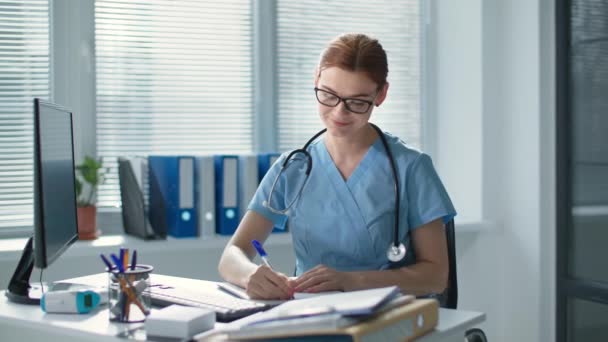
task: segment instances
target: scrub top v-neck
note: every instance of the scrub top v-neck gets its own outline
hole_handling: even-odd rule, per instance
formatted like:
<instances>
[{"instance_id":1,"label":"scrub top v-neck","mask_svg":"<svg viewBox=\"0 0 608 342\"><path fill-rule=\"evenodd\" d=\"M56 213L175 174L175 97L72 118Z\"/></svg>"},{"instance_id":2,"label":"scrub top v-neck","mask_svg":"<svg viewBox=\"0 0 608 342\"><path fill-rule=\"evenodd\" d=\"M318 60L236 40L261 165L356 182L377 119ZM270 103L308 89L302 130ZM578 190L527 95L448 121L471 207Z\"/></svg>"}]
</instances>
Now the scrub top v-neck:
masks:
<instances>
[{"instance_id":1,"label":"scrub top v-neck","mask_svg":"<svg viewBox=\"0 0 608 342\"><path fill-rule=\"evenodd\" d=\"M415 254L411 245L410 231L439 218L447 222L456 215L453 205L433 166L429 156L406 146L401 140L389 134L384 133L395 159L400 183L400 217L399 238L408 250L405 258L397 264L390 264L385 253L394 238L394 181L388 158L380 138L376 139L348 179L344 179L332 159L322 139L311 144L308 150L313 160L313 165L309 179L299 199L289 211L288 216L274 213L264 206L273 183L287 154L283 154L273 165L263 179L248 208L272 221L276 227L288 228L291 232L296 258L296 276L320 264L342 271L375 270L415 263ZM273 195L272 201L282 202L286 196ZM280 184L276 184L275 193L288 190ZM284 207L286 203L271 203L276 208Z\"/></svg>"}]
</instances>

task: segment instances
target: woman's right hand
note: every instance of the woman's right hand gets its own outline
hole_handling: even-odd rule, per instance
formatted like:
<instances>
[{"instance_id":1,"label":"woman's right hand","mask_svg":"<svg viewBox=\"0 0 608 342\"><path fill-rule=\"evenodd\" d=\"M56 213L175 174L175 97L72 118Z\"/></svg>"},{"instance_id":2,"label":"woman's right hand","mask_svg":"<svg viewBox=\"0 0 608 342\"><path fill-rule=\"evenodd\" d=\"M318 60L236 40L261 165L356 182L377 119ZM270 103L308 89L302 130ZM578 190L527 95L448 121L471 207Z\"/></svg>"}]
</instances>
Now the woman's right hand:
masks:
<instances>
[{"instance_id":1,"label":"woman's right hand","mask_svg":"<svg viewBox=\"0 0 608 342\"><path fill-rule=\"evenodd\" d=\"M286 275L274 271L269 267L265 265L260 265L248 278L246 289L247 294L253 299L265 299L263 300L277 299L286 300L292 298L294 291L290 285L289 279Z\"/></svg>"}]
</instances>

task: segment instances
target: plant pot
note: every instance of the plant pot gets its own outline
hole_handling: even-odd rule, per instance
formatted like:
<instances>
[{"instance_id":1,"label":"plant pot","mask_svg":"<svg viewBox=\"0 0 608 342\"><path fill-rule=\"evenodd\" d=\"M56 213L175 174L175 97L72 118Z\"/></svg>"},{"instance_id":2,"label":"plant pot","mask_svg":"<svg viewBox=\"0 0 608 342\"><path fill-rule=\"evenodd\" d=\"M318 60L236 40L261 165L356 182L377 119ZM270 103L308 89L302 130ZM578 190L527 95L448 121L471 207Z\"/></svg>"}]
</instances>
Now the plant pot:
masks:
<instances>
[{"instance_id":1,"label":"plant pot","mask_svg":"<svg viewBox=\"0 0 608 342\"><path fill-rule=\"evenodd\" d=\"M77 208L78 226L78 232L79 240L92 240L97 238L96 221L96 206L90 205L92 206L79 207Z\"/></svg>"}]
</instances>

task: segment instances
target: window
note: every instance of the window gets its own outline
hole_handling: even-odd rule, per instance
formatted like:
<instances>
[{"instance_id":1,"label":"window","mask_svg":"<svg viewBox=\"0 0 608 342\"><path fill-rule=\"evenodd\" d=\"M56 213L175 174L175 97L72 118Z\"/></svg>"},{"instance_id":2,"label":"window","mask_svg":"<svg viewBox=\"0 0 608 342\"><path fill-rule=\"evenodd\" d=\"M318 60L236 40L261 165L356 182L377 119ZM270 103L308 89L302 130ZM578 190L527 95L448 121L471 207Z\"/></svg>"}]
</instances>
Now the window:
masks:
<instances>
[{"instance_id":1,"label":"window","mask_svg":"<svg viewBox=\"0 0 608 342\"><path fill-rule=\"evenodd\" d=\"M301 147L314 133L322 128L322 123L317 114L317 107L312 88L314 72L320 53L329 40L342 33L357 32L368 34L378 39L387 52L389 64L389 94L384 104L373 111L372 120L382 128L400 137L410 146L419 147L421 138L420 111L420 5L418 0L395 1L391 0L362 0L340 1L308 0L293 1L289 0L277 0L278 100L278 147L280 151Z\"/></svg>"},{"instance_id":2,"label":"window","mask_svg":"<svg viewBox=\"0 0 608 342\"><path fill-rule=\"evenodd\" d=\"M160 0L88 0L94 11L79 17L83 26L94 28L96 76L83 82L95 86L96 109L88 108L77 115L95 121L96 132L82 132L85 147L95 146L97 154L111 170L98 195L99 207L112 207L120 205L116 157L124 155L231 153L247 153L253 151L260 136L273 135L271 146L280 151L299 147L321 126L312 89L313 72L321 50L330 39L343 32L363 32L378 38L388 52L390 89L388 99L372 116L373 121L417 148L420 144L420 0L393 1L387 0L361 1L274 0L271 11L257 14L253 8L260 3L249 0L164 1ZM56 82L50 83L49 0L4 1L0 0L0 177L0 227L32 227L32 98L37 97L49 99L51 83L65 84L64 74L55 74ZM264 57L255 47L256 20L265 22L271 15L272 33L265 31L262 38L267 43L272 41L274 61L260 69L271 67L271 71L257 74L253 67ZM272 77L271 98L277 109L255 112L255 78ZM68 48L79 48L82 42L57 29L54 34L66 40ZM254 132L259 122L276 122L277 132Z\"/></svg>"},{"instance_id":3,"label":"window","mask_svg":"<svg viewBox=\"0 0 608 342\"><path fill-rule=\"evenodd\" d=\"M23 227L32 227L33 222L33 97L49 99L50 92L49 77L49 0L16 0L14 1L0 1L0 229Z\"/></svg>"},{"instance_id":4,"label":"window","mask_svg":"<svg viewBox=\"0 0 608 342\"><path fill-rule=\"evenodd\" d=\"M105 184L100 187L98 202L99 206L116 206L120 204L116 157L126 155L230 153L251 152L253 144L252 63L252 43L251 2L247 0L187 1L120 1L98 0L95 4L97 135L97 153L111 169Z\"/></svg>"}]
</instances>

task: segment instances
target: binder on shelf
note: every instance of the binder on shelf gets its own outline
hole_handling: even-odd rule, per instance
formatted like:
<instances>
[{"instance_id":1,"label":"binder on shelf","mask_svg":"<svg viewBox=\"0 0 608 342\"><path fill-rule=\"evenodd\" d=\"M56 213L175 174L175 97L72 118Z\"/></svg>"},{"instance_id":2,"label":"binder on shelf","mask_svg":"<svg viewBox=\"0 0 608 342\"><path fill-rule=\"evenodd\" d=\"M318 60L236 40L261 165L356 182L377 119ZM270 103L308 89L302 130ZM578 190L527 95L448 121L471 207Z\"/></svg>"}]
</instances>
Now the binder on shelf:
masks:
<instances>
[{"instance_id":1,"label":"binder on shelf","mask_svg":"<svg viewBox=\"0 0 608 342\"><path fill-rule=\"evenodd\" d=\"M162 239L166 238L166 231L163 226L156 229L151 225L148 215L148 205L146 199L146 187L148 183L148 173L147 158L143 157L118 157L118 169L120 192L122 205L121 212L125 234L132 235L146 240L153 239Z\"/></svg>"},{"instance_id":2,"label":"binder on shelf","mask_svg":"<svg viewBox=\"0 0 608 342\"><path fill-rule=\"evenodd\" d=\"M195 188L195 183L194 157L188 156L150 156L148 160L150 189L150 220L153 226L165 227L168 234L175 237L194 237L198 235ZM162 217L161 212L164 212L164 221Z\"/></svg>"},{"instance_id":3,"label":"binder on shelf","mask_svg":"<svg viewBox=\"0 0 608 342\"><path fill-rule=\"evenodd\" d=\"M215 165L215 175L216 182L215 186L216 192L216 222L217 228L216 232L221 235L232 235L238 226L239 220L238 177L238 156L234 155L218 155L214 157Z\"/></svg>"},{"instance_id":4,"label":"binder on shelf","mask_svg":"<svg viewBox=\"0 0 608 342\"><path fill-rule=\"evenodd\" d=\"M272 152L273 153L262 153L258 155L258 183L261 182L264 177L270 168L276 161L280 157L280 153L276 153ZM277 227L273 228L272 233L284 233L288 231L288 222L286 222L283 229Z\"/></svg>"},{"instance_id":5,"label":"binder on shelf","mask_svg":"<svg viewBox=\"0 0 608 342\"><path fill-rule=\"evenodd\" d=\"M216 206L215 183L215 173L214 156L201 156L196 158L196 179L197 181L196 190L198 222L198 230L200 235L204 237L212 236L216 234Z\"/></svg>"},{"instance_id":6,"label":"binder on shelf","mask_svg":"<svg viewBox=\"0 0 608 342\"><path fill-rule=\"evenodd\" d=\"M248 206L256 191L259 184L258 171L258 156L253 154L249 154L247 155L239 155L238 183L239 185L238 189L239 195L239 214L240 220L245 215Z\"/></svg>"},{"instance_id":7,"label":"binder on shelf","mask_svg":"<svg viewBox=\"0 0 608 342\"><path fill-rule=\"evenodd\" d=\"M258 156L258 183L261 182L261 181L270 168L276 161L280 156L280 153L260 153Z\"/></svg>"}]
</instances>

